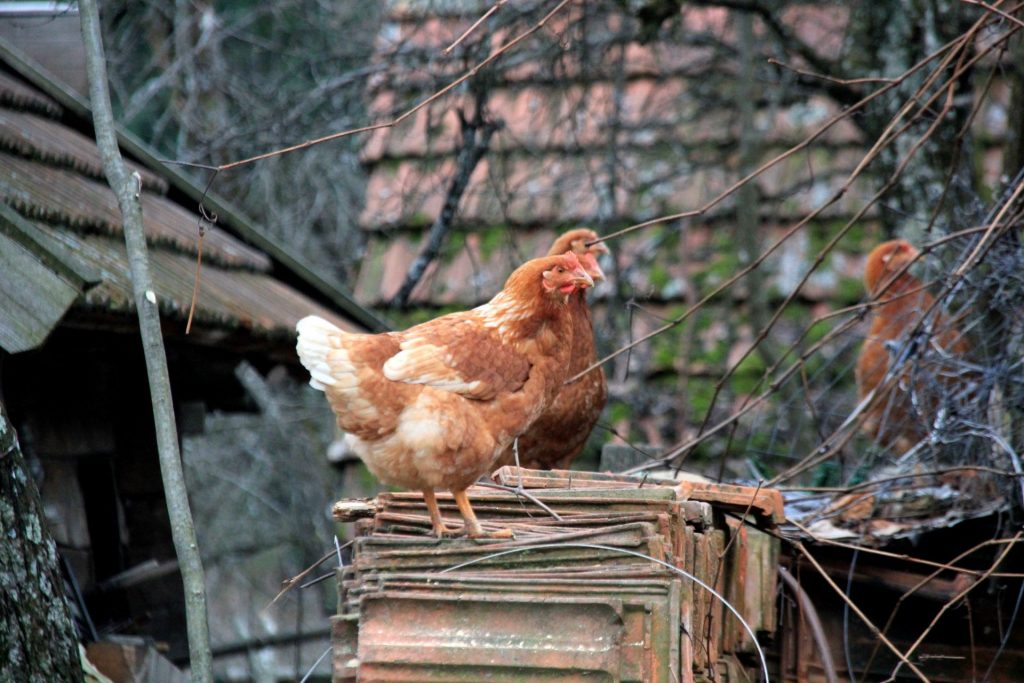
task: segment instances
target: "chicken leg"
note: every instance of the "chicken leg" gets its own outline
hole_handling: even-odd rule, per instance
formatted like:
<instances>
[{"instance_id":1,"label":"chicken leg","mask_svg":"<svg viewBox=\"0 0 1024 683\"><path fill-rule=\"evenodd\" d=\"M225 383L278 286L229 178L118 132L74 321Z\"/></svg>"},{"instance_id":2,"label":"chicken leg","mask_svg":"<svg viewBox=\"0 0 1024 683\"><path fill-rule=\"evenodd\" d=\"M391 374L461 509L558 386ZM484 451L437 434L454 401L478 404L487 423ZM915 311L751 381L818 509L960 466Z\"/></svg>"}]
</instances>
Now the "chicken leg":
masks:
<instances>
[{"instance_id":1,"label":"chicken leg","mask_svg":"<svg viewBox=\"0 0 1024 683\"><path fill-rule=\"evenodd\" d=\"M466 532L469 538L512 538L513 534L511 529L503 529L492 532L485 532L482 528L473 511L465 490L451 492L464 519Z\"/></svg>"},{"instance_id":2,"label":"chicken leg","mask_svg":"<svg viewBox=\"0 0 1024 683\"><path fill-rule=\"evenodd\" d=\"M423 490L424 500L427 506L434 532L438 538L443 538L446 534L450 535L455 532L451 529L446 527L438 507L435 494L433 490Z\"/></svg>"}]
</instances>

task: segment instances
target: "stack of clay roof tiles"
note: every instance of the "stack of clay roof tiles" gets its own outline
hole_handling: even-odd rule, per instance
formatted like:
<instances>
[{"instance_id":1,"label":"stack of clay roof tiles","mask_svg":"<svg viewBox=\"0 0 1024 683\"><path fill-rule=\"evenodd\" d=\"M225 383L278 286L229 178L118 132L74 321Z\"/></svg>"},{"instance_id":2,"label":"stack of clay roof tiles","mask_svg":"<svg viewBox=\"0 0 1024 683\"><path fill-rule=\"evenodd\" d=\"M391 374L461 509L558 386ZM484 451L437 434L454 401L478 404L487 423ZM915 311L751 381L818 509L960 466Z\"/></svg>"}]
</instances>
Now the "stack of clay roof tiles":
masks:
<instances>
[{"instance_id":1,"label":"stack of clay roof tiles","mask_svg":"<svg viewBox=\"0 0 1024 683\"><path fill-rule=\"evenodd\" d=\"M434 539L420 493L386 493L370 501L340 501L334 515L345 522L359 518L351 563L339 571L339 614L334 619L334 680L414 681L708 681L746 667L756 680L760 666L755 644L741 624L708 591L653 559L684 571L719 591L740 613L759 638L774 631L778 540L763 531L782 521L781 496L772 490L688 482L659 483L641 478L566 471L523 471L522 485L561 519L511 491L475 487L470 492L484 528L511 528L514 540ZM515 468L503 468L494 475L497 482L511 486L519 482ZM438 495L443 515L456 515L450 496Z\"/></svg>"}]
</instances>

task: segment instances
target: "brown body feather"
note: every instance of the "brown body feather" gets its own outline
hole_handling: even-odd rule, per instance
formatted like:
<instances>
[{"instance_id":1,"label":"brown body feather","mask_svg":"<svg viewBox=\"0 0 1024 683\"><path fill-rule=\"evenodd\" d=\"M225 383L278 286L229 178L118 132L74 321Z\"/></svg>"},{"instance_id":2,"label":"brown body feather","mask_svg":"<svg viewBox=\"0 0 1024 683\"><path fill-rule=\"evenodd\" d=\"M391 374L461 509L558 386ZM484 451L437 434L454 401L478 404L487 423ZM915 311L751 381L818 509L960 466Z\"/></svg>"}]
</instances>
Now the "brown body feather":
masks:
<instances>
[{"instance_id":1,"label":"brown body feather","mask_svg":"<svg viewBox=\"0 0 1024 683\"><path fill-rule=\"evenodd\" d=\"M346 333L316 317L300 320L297 351L312 377L311 385L324 391L352 449L378 478L389 484L429 492L428 504L437 531L445 531L432 500L435 488L454 491L472 535L481 534L462 491L487 472L504 449L535 420L560 389L567 375L573 327L567 301L576 287L593 284L574 255L568 254L530 261L512 274L502 292L489 302L473 310L447 315L401 332L371 335Z\"/></svg>"},{"instance_id":2,"label":"brown body feather","mask_svg":"<svg viewBox=\"0 0 1024 683\"><path fill-rule=\"evenodd\" d=\"M863 400L873 391L877 392L866 409L862 430L880 444L899 454L904 453L927 436L929 423L940 403L934 386L950 389L956 383L945 359L963 357L968 351L967 342L942 312L933 313L932 334L927 340L934 350L919 354L929 361L912 373L911 363L884 387L884 383L892 357L918 324L924 312L932 310L936 300L910 272L900 272L917 258L919 252L905 240L893 240L879 245L869 254L865 268L865 286L870 295L881 303L873 309L868 335L862 347L855 369L859 400Z\"/></svg>"},{"instance_id":3,"label":"brown body feather","mask_svg":"<svg viewBox=\"0 0 1024 683\"><path fill-rule=\"evenodd\" d=\"M533 469L567 469L580 453L599 418L607 401L607 386L603 368L598 367L578 380L562 387L558 394L541 415L518 440L520 466ZM568 377L572 377L586 369L597 360L591 313L584 290L579 290L570 296L569 307L572 324L572 345L568 363ZM609 251L602 245L585 246L598 236L593 230L582 228L569 231L558 238L549 250L549 254L558 254L570 251L580 256L581 263L595 281L605 277L596 263L596 255ZM500 458L499 464L506 465L514 464L514 453L510 447Z\"/></svg>"}]
</instances>

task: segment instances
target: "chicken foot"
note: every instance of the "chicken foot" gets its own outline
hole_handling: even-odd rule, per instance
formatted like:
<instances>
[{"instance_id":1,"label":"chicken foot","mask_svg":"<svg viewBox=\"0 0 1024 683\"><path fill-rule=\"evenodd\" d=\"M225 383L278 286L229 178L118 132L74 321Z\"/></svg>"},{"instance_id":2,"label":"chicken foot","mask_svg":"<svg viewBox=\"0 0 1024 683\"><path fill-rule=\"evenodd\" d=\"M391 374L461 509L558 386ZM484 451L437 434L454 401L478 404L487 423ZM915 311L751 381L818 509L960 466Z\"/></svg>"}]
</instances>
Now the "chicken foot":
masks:
<instances>
[{"instance_id":1,"label":"chicken foot","mask_svg":"<svg viewBox=\"0 0 1024 683\"><path fill-rule=\"evenodd\" d=\"M464 519L467 537L472 538L494 538L498 539L514 537L511 529L503 529L492 532L485 532L482 528L470 504L467 493L464 489L460 491L452 491L453 497Z\"/></svg>"},{"instance_id":2,"label":"chicken foot","mask_svg":"<svg viewBox=\"0 0 1024 683\"><path fill-rule=\"evenodd\" d=\"M445 525L438 506L435 494L433 490L423 490L424 500L427 506L434 532L438 538L442 538L446 535L454 535L456 532Z\"/></svg>"}]
</instances>

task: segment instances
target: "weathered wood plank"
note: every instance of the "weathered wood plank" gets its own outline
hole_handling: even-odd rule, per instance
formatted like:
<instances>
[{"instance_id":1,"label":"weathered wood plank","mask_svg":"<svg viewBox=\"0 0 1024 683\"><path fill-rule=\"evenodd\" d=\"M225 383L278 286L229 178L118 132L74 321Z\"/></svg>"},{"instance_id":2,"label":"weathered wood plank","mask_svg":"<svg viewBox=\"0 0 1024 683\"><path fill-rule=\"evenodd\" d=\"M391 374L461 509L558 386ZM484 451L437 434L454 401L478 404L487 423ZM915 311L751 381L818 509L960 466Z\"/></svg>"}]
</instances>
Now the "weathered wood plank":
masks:
<instances>
[{"instance_id":1,"label":"weathered wood plank","mask_svg":"<svg viewBox=\"0 0 1024 683\"><path fill-rule=\"evenodd\" d=\"M81 292L76 286L44 264L36 254L7 235L0 232L0 347L10 353L17 353L32 349L42 344Z\"/></svg>"}]
</instances>

